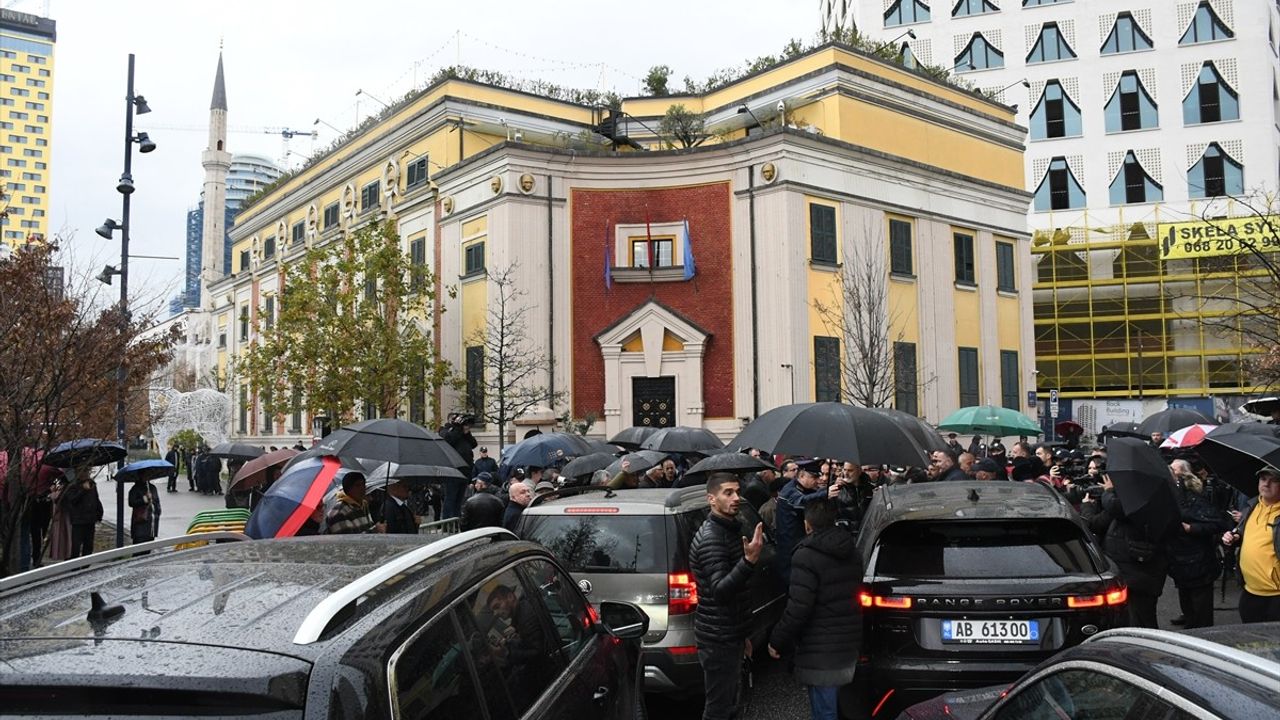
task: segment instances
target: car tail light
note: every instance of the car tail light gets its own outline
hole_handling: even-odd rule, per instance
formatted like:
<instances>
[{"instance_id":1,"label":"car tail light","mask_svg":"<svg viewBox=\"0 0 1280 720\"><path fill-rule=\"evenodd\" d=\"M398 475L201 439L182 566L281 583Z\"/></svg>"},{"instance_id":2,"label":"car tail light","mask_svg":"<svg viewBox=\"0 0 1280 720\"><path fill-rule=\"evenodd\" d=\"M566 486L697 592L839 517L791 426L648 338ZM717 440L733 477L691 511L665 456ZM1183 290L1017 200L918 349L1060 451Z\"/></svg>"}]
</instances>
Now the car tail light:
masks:
<instances>
[{"instance_id":1,"label":"car tail light","mask_svg":"<svg viewBox=\"0 0 1280 720\"><path fill-rule=\"evenodd\" d=\"M666 649L668 653L674 656L682 656L693 655L697 653L697 646L674 646Z\"/></svg>"},{"instance_id":2,"label":"car tail light","mask_svg":"<svg viewBox=\"0 0 1280 720\"><path fill-rule=\"evenodd\" d=\"M857 596L858 605L863 608L872 608L909 609L912 605L912 601L910 597L902 596L887 596L877 595L865 590L861 590Z\"/></svg>"},{"instance_id":3,"label":"car tail light","mask_svg":"<svg viewBox=\"0 0 1280 720\"><path fill-rule=\"evenodd\" d=\"M871 713L872 718L877 717L884 705L894 693L896 689L889 689L875 706Z\"/></svg>"},{"instance_id":4,"label":"car tail light","mask_svg":"<svg viewBox=\"0 0 1280 720\"><path fill-rule=\"evenodd\" d=\"M1083 596L1068 596L1067 603L1068 608L1086 608L1121 605L1127 603L1128 593L1127 587L1121 587L1102 594Z\"/></svg>"},{"instance_id":5,"label":"car tail light","mask_svg":"<svg viewBox=\"0 0 1280 720\"><path fill-rule=\"evenodd\" d=\"M688 614L694 611L698 603L698 598L696 582L689 573L670 573L668 577L668 615L679 615Z\"/></svg>"}]
</instances>

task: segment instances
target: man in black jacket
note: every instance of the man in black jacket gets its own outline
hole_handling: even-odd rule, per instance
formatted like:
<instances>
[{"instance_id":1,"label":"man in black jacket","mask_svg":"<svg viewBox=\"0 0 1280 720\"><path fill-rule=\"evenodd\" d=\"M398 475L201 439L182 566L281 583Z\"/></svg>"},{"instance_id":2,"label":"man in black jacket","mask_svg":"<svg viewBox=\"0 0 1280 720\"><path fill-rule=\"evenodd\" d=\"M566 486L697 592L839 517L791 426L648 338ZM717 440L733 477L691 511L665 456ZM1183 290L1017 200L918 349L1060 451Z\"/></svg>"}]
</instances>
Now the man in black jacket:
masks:
<instances>
[{"instance_id":1,"label":"man in black jacket","mask_svg":"<svg viewBox=\"0 0 1280 720\"><path fill-rule=\"evenodd\" d=\"M742 536L737 518L740 501L738 476L728 473L717 472L710 475L707 482L707 492L711 513L695 535L689 552L690 566L698 589L699 601L694 618L694 630L705 681L705 699L703 720L728 720L737 716L737 698L743 652L751 654L749 635L750 607L746 591L763 546L763 525L757 523L750 543Z\"/></svg>"},{"instance_id":2,"label":"man in black jacket","mask_svg":"<svg viewBox=\"0 0 1280 720\"><path fill-rule=\"evenodd\" d=\"M493 483L493 478L489 473L483 472L476 477L477 492L462 505L460 520L462 529L468 530L486 527L501 527L504 516L506 504L496 494L496 489Z\"/></svg>"},{"instance_id":3,"label":"man in black jacket","mask_svg":"<svg viewBox=\"0 0 1280 720\"><path fill-rule=\"evenodd\" d=\"M1081 513L1094 533L1102 537L1104 553L1115 562L1129 591L1128 607L1131 625L1139 627L1158 628L1157 603L1165 585L1168 569L1167 538L1149 536L1147 531L1129 518L1115 490L1110 475L1105 473L1102 497L1099 502L1082 503Z\"/></svg>"},{"instance_id":4,"label":"man in black jacket","mask_svg":"<svg viewBox=\"0 0 1280 720\"><path fill-rule=\"evenodd\" d=\"M806 506L804 519L807 537L799 543L793 556L788 601L783 615L771 634L768 653L775 659L795 646L794 671L796 678L808 688L812 718L816 720L835 720L837 716L837 690L852 681L860 653L862 622L858 605L850 600L856 596L863 574L853 534L835 526L837 509L835 500L823 500Z\"/></svg>"},{"instance_id":5,"label":"man in black jacket","mask_svg":"<svg viewBox=\"0 0 1280 720\"><path fill-rule=\"evenodd\" d=\"M936 472L934 481L963 481L968 479L958 465L958 457L948 449L935 451L930 454L931 465Z\"/></svg>"},{"instance_id":6,"label":"man in black jacket","mask_svg":"<svg viewBox=\"0 0 1280 720\"><path fill-rule=\"evenodd\" d=\"M419 522L408 502L411 492L407 483L402 480L387 486L382 515L386 534L417 534Z\"/></svg>"}]
</instances>

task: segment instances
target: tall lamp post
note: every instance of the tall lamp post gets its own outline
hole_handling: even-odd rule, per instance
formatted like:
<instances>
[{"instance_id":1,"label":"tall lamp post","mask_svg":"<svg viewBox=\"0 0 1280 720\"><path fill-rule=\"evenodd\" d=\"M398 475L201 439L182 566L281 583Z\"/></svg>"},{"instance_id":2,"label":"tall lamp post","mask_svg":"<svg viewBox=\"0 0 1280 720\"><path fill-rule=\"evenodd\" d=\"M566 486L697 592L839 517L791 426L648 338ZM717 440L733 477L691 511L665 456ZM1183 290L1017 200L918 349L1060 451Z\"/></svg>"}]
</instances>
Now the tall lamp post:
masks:
<instances>
[{"instance_id":1,"label":"tall lamp post","mask_svg":"<svg viewBox=\"0 0 1280 720\"><path fill-rule=\"evenodd\" d=\"M110 239L114 230L121 231L121 255L118 269L108 265L97 278L110 285L112 275L120 275L120 318L122 338L126 338L131 317L128 301L128 277L130 214L130 198L135 189L131 173L133 144L137 143L141 153L150 153L156 146L146 133L133 134L133 115L150 113L150 109L142 95L135 95L134 88L135 55L131 53L128 57L128 64L124 148L124 169L115 189L122 195L122 209L120 222L108 218L96 231L99 236ZM128 444L126 429L126 399L127 373L125 365L125 348L122 347L117 372L116 424L117 439L127 450ZM116 481L116 547L124 546L124 484ZM123 468L127 458L119 462L118 469Z\"/></svg>"}]
</instances>

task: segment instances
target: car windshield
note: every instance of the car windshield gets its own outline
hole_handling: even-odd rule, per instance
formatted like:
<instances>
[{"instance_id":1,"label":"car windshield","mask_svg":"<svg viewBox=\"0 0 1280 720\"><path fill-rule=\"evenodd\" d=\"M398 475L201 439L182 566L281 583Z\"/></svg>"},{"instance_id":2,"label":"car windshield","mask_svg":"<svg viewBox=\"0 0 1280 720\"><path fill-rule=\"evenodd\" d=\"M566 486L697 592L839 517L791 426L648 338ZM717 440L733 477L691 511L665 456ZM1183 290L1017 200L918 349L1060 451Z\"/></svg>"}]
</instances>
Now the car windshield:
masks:
<instances>
[{"instance_id":1,"label":"car windshield","mask_svg":"<svg viewBox=\"0 0 1280 720\"><path fill-rule=\"evenodd\" d=\"M664 519L662 515L533 515L525 514L521 531L522 537L543 544L570 572L651 573L666 573L668 563Z\"/></svg>"},{"instance_id":2,"label":"car windshield","mask_svg":"<svg viewBox=\"0 0 1280 720\"><path fill-rule=\"evenodd\" d=\"M1082 531L1072 523L1064 521L960 522L907 522L893 524L881 534L874 569L876 574L903 577L991 578L998 577L1049 577L1096 572Z\"/></svg>"}]
</instances>

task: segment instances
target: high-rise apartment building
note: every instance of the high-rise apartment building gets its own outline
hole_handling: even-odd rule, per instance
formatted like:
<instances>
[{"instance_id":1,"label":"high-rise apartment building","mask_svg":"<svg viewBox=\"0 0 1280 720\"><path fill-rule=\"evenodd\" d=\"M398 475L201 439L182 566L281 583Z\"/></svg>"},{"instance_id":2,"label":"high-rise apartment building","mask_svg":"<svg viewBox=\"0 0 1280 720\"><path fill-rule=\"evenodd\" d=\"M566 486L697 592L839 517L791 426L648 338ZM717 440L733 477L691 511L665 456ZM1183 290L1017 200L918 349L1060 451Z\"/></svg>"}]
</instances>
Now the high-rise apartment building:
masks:
<instances>
[{"instance_id":1,"label":"high-rise apartment building","mask_svg":"<svg viewBox=\"0 0 1280 720\"><path fill-rule=\"evenodd\" d=\"M56 24L54 20L5 9L0 11L0 180L5 192L5 200L0 203L0 238L4 246L11 247L28 242L43 241L48 231L53 85Z\"/></svg>"},{"instance_id":2,"label":"high-rise apartment building","mask_svg":"<svg viewBox=\"0 0 1280 720\"><path fill-rule=\"evenodd\" d=\"M1189 256L1164 242L1176 222L1209 223L1274 211L1264 206L1280 186L1280 14L1271 0L878 0L857 5L859 29L901 51L905 63L947 69L997 100L1017 108L1017 123L1027 128L1025 172L1035 277L1034 296L1038 387L1078 401L1129 398L1208 398L1252 392L1248 366L1258 349L1249 341L1246 317L1231 321L1261 270L1250 254L1220 254L1196 245Z\"/></svg>"},{"instance_id":3,"label":"high-rise apartment building","mask_svg":"<svg viewBox=\"0 0 1280 720\"><path fill-rule=\"evenodd\" d=\"M231 246L230 233L235 216L244 200L272 182L283 173L270 159L262 156L246 154L233 155L226 181L226 204L224 222L226 233L223 249L223 274L231 273ZM170 313L178 313L184 308L196 307L199 303L204 203L202 198L198 204L187 212L186 237L186 266L182 294L170 302Z\"/></svg>"}]
</instances>

